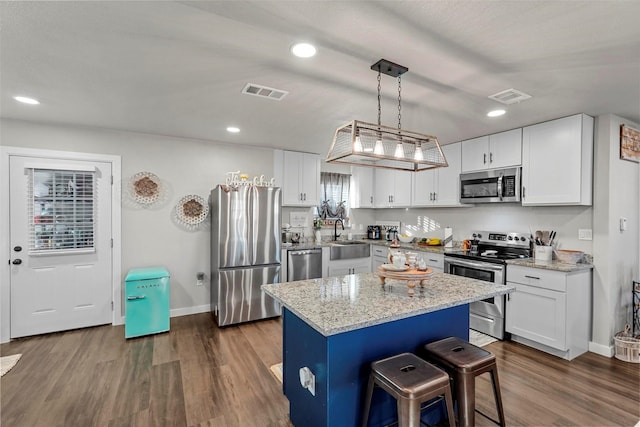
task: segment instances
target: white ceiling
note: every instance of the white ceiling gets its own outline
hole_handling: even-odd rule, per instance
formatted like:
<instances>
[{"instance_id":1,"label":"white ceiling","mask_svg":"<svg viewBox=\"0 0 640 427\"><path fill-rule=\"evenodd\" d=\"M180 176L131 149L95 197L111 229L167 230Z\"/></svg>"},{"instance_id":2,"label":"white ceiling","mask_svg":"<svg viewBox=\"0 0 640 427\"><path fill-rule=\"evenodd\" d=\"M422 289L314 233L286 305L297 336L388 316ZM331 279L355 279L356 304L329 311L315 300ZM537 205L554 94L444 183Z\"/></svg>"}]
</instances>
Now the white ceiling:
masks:
<instances>
[{"instance_id":1,"label":"white ceiling","mask_svg":"<svg viewBox=\"0 0 640 427\"><path fill-rule=\"evenodd\" d=\"M377 122L377 74L369 68L382 57L410 68L402 78L402 128L438 136L442 144L581 112L595 116L610 112L640 123L640 1L628 1L254 1L211 1L189 2L151 1L32 2L4 1L0 4L1 116L34 121L93 126L157 134L326 153L336 127L353 119ZM382 124L397 127L397 80L382 75ZM486 96L512 87L534 96L530 100L506 107L507 115L490 120L485 113L501 105ZM245 85L250 82L290 92L281 102L240 94ZM288 52L291 44L302 39L316 43L319 53L311 59L297 59ZM21 105L12 100L13 95L30 95L42 101L40 106ZM243 129L239 134L228 134L226 127L233 124Z\"/></svg>"}]
</instances>

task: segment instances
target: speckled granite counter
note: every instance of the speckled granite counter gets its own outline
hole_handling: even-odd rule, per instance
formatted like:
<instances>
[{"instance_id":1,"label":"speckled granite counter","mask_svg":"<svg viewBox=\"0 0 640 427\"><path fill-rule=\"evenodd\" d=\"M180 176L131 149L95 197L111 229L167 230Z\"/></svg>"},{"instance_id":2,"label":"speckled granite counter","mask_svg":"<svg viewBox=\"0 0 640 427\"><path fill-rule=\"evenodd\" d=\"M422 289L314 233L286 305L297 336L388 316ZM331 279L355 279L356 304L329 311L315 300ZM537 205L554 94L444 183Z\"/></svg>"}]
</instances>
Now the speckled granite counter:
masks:
<instances>
[{"instance_id":1,"label":"speckled granite counter","mask_svg":"<svg viewBox=\"0 0 640 427\"><path fill-rule=\"evenodd\" d=\"M525 258L523 259L507 260L507 264L542 269L564 272L570 272L593 269L593 265L588 263L572 264L568 264L555 261L548 263L536 263L533 258Z\"/></svg>"},{"instance_id":2,"label":"speckled granite counter","mask_svg":"<svg viewBox=\"0 0 640 427\"><path fill-rule=\"evenodd\" d=\"M384 288L374 273L359 274L266 285L261 289L283 304L283 390L290 404L290 418L293 425L309 427L352 427L361 424L361 399L367 383L371 362L404 352L415 352L426 343L449 336L455 336L465 339L469 337L469 303L514 291L516 287L500 285L437 272L428 279L423 288L416 288L416 295L409 298L405 282L387 279ZM382 393L374 395L368 426L377 427L388 425L396 416L395 400L386 398ZM432 411L427 414L429 424L435 425L440 422L439 411ZM301 372L313 376L313 382L300 383Z\"/></svg>"},{"instance_id":3,"label":"speckled granite counter","mask_svg":"<svg viewBox=\"0 0 640 427\"><path fill-rule=\"evenodd\" d=\"M415 297L408 297L406 283L387 279L387 283L384 287L380 285L380 279L373 273L360 274L267 285L263 285L262 289L324 336L328 336L435 311L484 299L493 296L501 295L514 291L515 287L494 284L487 282L441 273L433 273L423 288L417 287Z\"/></svg>"}]
</instances>

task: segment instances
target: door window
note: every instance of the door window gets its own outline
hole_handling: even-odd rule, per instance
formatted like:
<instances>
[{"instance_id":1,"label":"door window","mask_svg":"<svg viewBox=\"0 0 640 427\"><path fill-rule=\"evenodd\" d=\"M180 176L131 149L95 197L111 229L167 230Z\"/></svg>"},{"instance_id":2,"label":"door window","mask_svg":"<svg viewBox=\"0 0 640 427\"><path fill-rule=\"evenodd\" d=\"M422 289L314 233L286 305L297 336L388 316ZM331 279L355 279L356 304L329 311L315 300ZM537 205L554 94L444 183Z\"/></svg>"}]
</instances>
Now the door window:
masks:
<instances>
[{"instance_id":1,"label":"door window","mask_svg":"<svg viewBox=\"0 0 640 427\"><path fill-rule=\"evenodd\" d=\"M81 252L94 252L96 190L95 171L62 170L29 168L28 216L30 232L29 241L29 253L33 255L44 254L56 254L68 252L76 253Z\"/></svg>"}]
</instances>

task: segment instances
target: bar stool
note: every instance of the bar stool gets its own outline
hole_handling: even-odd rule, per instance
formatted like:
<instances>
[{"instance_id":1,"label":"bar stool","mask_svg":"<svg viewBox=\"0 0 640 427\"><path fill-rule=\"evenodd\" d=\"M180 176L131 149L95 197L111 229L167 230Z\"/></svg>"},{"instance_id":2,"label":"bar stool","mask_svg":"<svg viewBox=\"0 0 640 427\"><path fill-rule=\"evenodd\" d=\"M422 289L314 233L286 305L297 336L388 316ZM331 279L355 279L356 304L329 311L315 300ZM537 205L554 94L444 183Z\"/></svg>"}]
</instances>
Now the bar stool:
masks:
<instances>
[{"instance_id":1,"label":"bar stool","mask_svg":"<svg viewBox=\"0 0 640 427\"><path fill-rule=\"evenodd\" d=\"M458 406L459 425L464 427L475 426L475 377L487 372L491 374L494 395L499 421L494 420L478 410L478 412L500 426L505 427L505 419L495 357L491 352L485 350L457 337L450 337L424 345L425 352L424 357L429 361L436 364L446 370L453 379L454 385L454 393Z\"/></svg>"},{"instance_id":2,"label":"bar stool","mask_svg":"<svg viewBox=\"0 0 640 427\"><path fill-rule=\"evenodd\" d=\"M421 410L431 406L431 403L422 409L421 404L437 397L444 397L447 409L447 415L450 427L455 427L452 396L449 377L447 373L413 354L409 353L403 353L385 359L373 362L371 368L366 395L362 426L367 427L374 386L378 386L395 398L397 402L398 420L399 427L419 427ZM437 400L433 404L441 401Z\"/></svg>"}]
</instances>

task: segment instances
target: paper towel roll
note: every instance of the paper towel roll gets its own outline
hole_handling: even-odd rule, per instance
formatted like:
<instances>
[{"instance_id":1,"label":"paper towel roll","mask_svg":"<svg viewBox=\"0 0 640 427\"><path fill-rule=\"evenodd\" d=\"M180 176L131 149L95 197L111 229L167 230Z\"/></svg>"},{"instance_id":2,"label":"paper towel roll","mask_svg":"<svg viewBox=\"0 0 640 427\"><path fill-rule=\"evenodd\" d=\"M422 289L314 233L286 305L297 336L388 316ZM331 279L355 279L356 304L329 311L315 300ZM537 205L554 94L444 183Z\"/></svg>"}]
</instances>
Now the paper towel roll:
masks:
<instances>
[{"instance_id":1,"label":"paper towel roll","mask_svg":"<svg viewBox=\"0 0 640 427\"><path fill-rule=\"evenodd\" d=\"M448 248L454 247L453 246L453 231L451 227L446 227L444 233L444 246Z\"/></svg>"}]
</instances>

